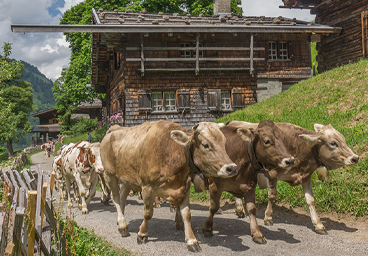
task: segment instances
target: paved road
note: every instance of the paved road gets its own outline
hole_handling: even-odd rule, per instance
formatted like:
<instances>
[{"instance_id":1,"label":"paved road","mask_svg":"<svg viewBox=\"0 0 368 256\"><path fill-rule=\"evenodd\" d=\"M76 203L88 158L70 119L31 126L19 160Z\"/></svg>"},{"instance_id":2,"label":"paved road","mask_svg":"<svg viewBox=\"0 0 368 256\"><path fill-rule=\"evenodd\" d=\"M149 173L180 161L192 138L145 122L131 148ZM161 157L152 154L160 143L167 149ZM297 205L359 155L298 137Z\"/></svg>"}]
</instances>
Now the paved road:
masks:
<instances>
[{"instance_id":1,"label":"paved road","mask_svg":"<svg viewBox=\"0 0 368 256\"><path fill-rule=\"evenodd\" d=\"M347 217L339 220L337 216L329 214L320 214L321 218L329 234L325 236L317 235L313 230L309 215L302 209L291 211L283 207L275 207L274 216L275 224L271 227L263 226L263 217L264 207L260 206L257 212L257 219L261 229L267 240L267 244L263 245L255 244L250 237L249 218L239 219L235 216L233 204L226 204L222 208L224 213L215 215L214 224L214 236L206 239L201 232L203 224L208 213L208 205L200 203L191 203L192 227L203 251L195 255L302 255L368 255L368 219L356 219ZM81 226L93 231L98 235L104 238L114 246L119 248L123 247L138 254L145 255L190 255L184 241L184 232L175 230L175 214L169 212L169 204L163 204L162 208L154 209L154 215L149 224L149 240L147 244L137 245L136 236L143 219L143 203L135 197L129 197L125 215L129 226L130 236L122 238L117 230L117 212L111 201L107 206L101 203L97 195L88 207L89 215L81 215L75 204L72 212L66 211L68 215L74 215L74 220ZM33 163L40 164L42 169L50 169L52 161L40 152L32 157Z\"/></svg>"}]
</instances>

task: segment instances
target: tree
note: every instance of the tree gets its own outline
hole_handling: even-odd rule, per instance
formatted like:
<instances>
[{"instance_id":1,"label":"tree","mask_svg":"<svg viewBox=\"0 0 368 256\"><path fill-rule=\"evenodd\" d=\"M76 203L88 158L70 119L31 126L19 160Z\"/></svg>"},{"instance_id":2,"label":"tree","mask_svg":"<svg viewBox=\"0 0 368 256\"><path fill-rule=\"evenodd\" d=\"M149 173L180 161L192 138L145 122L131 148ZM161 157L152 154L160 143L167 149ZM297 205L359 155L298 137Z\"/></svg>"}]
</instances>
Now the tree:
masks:
<instances>
[{"instance_id":1,"label":"tree","mask_svg":"<svg viewBox=\"0 0 368 256\"><path fill-rule=\"evenodd\" d=\"M11 61L9 57L11 53L11 43L5 42L2 48L3 50L2 57L0 57L0 142L6 142L7 144L8 153L9 159L13 154L13 149L12 145L13 141L18 141L22 136L31 131L31 127L28 118L27 118L32 110L33 104L33 95L32 84L19 80L23 77L24 65L19 61Z\"/></svg>"},{"instance_id":2,"label":"tree","mask_svg":"<svg viewBox=\"0 0 368 256\"><path fill-rule=\"evenodd\" d=\"M54 84L53 91L56 102L56 108L59 113L59 122L60 120L65 131L70 129L70 116L78 105L83 102L92 102L94 98L104 98L105 94L98 94L91 88L85 86L90 83L91 77L90 69L91 65L91 37L90 33L65 33L67 42L70 42L71 55L69 67L63 70L60 78ZM85 0L64 13L62 18L59 24L91 24L92 16L91 8L97 9L125 11L128 8L135 12L139 12L144 9L153 13L163 12L170 13L189 13L195 15L202 14L213 15L213 0L148 0L112 0L108 1L96 0ZM234 15L242 15L242 8L237 6L241 5L241 0L231 0L231 10Z\"/></svg>"}]
</instances>

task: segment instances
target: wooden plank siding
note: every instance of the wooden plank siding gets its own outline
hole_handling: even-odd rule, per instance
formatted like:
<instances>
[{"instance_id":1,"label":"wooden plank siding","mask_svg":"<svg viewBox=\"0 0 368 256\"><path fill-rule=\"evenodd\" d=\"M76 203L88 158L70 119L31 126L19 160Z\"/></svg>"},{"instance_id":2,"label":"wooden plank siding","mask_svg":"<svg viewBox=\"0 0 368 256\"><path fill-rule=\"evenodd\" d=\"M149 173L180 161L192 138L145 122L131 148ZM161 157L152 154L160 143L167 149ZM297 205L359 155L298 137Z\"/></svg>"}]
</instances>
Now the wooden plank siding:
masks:
<instances>
[{"instance_id":1,"label":"wooden plank siding","mask_svg":"<svg viewBox=\"0 0 368 256\"><path fill-rule=\"evenodd\" d=\"M318 56L317 60L319 64L318 67L318 71L321 72L346 64L352 61L356 61L364 57L364 32L362 28L363 24L363 12L368 10L368 1L364 0L350 0L352 1L338 0L334 1L322 0L320 3L312 8L311 13L316 15L316 23L332 26L342 27L341 33L322 36L321 42L317 43Z\"/></svg>"}]
</instances>

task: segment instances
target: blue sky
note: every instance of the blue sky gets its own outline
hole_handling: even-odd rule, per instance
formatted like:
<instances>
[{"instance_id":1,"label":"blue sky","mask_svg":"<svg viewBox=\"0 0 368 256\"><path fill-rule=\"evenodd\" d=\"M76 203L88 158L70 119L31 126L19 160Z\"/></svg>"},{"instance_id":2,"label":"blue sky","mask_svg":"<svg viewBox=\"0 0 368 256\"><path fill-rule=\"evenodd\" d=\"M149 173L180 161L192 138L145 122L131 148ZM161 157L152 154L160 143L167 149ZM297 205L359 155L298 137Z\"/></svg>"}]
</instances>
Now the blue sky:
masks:
<instances>
[{"instance_id":1,"label":"blue sky","mask_svg":"<svg viewBox=\"0 0 368 256\"><path fill-rule=\"evenodd\" d=\"M12 33L10 27L11 24L58 24L63 12L81 2L81 0L0 0L0 44L3 45L3 42L8 41L12 43L12 53L11 57L19 60L23 60L35 66L50 79L54 80L59 77L63 67L67 67L69 62L70 52L68 45L62 33L30 33L26 34ZM314 20L314 16L310 15L308 10L298 10L280 9L278 6L282 4L282 0L242 0L243 16L265 16L272 17L283 16L289 18L296 18L301 20L310 21Z\"/></svg>"}]
</instances>

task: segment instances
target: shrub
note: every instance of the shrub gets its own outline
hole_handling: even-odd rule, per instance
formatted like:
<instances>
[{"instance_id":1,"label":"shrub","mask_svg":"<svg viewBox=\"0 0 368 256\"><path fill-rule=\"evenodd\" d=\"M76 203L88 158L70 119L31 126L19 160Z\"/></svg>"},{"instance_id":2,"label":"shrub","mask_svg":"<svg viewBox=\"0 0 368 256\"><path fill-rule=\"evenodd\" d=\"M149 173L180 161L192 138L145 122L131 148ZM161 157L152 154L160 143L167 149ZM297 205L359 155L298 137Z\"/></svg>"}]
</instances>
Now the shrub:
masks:
<instances>
[{"instance_id":1,"label":"shrub","mask_svg":"<svg viewBox=\"0 0 368 256\"><path fill-rule=\"evenodd\" d=\"M2 153L6 151L6 149L4 147L0 146L0 153Z\"/></svg>"},{"instance_id":2,"label":"shrub","mask_svg":"<svg viewBox=\"0 0 368 256\"><path fill-rule=\"evenodd\" d=\"M95 129L99 122L97 118L93 119L80 119L76 120L74 124L72 125L71 130L72 134L77 134L84 133L91 130Z\"/></svg>"}]
</instances>

